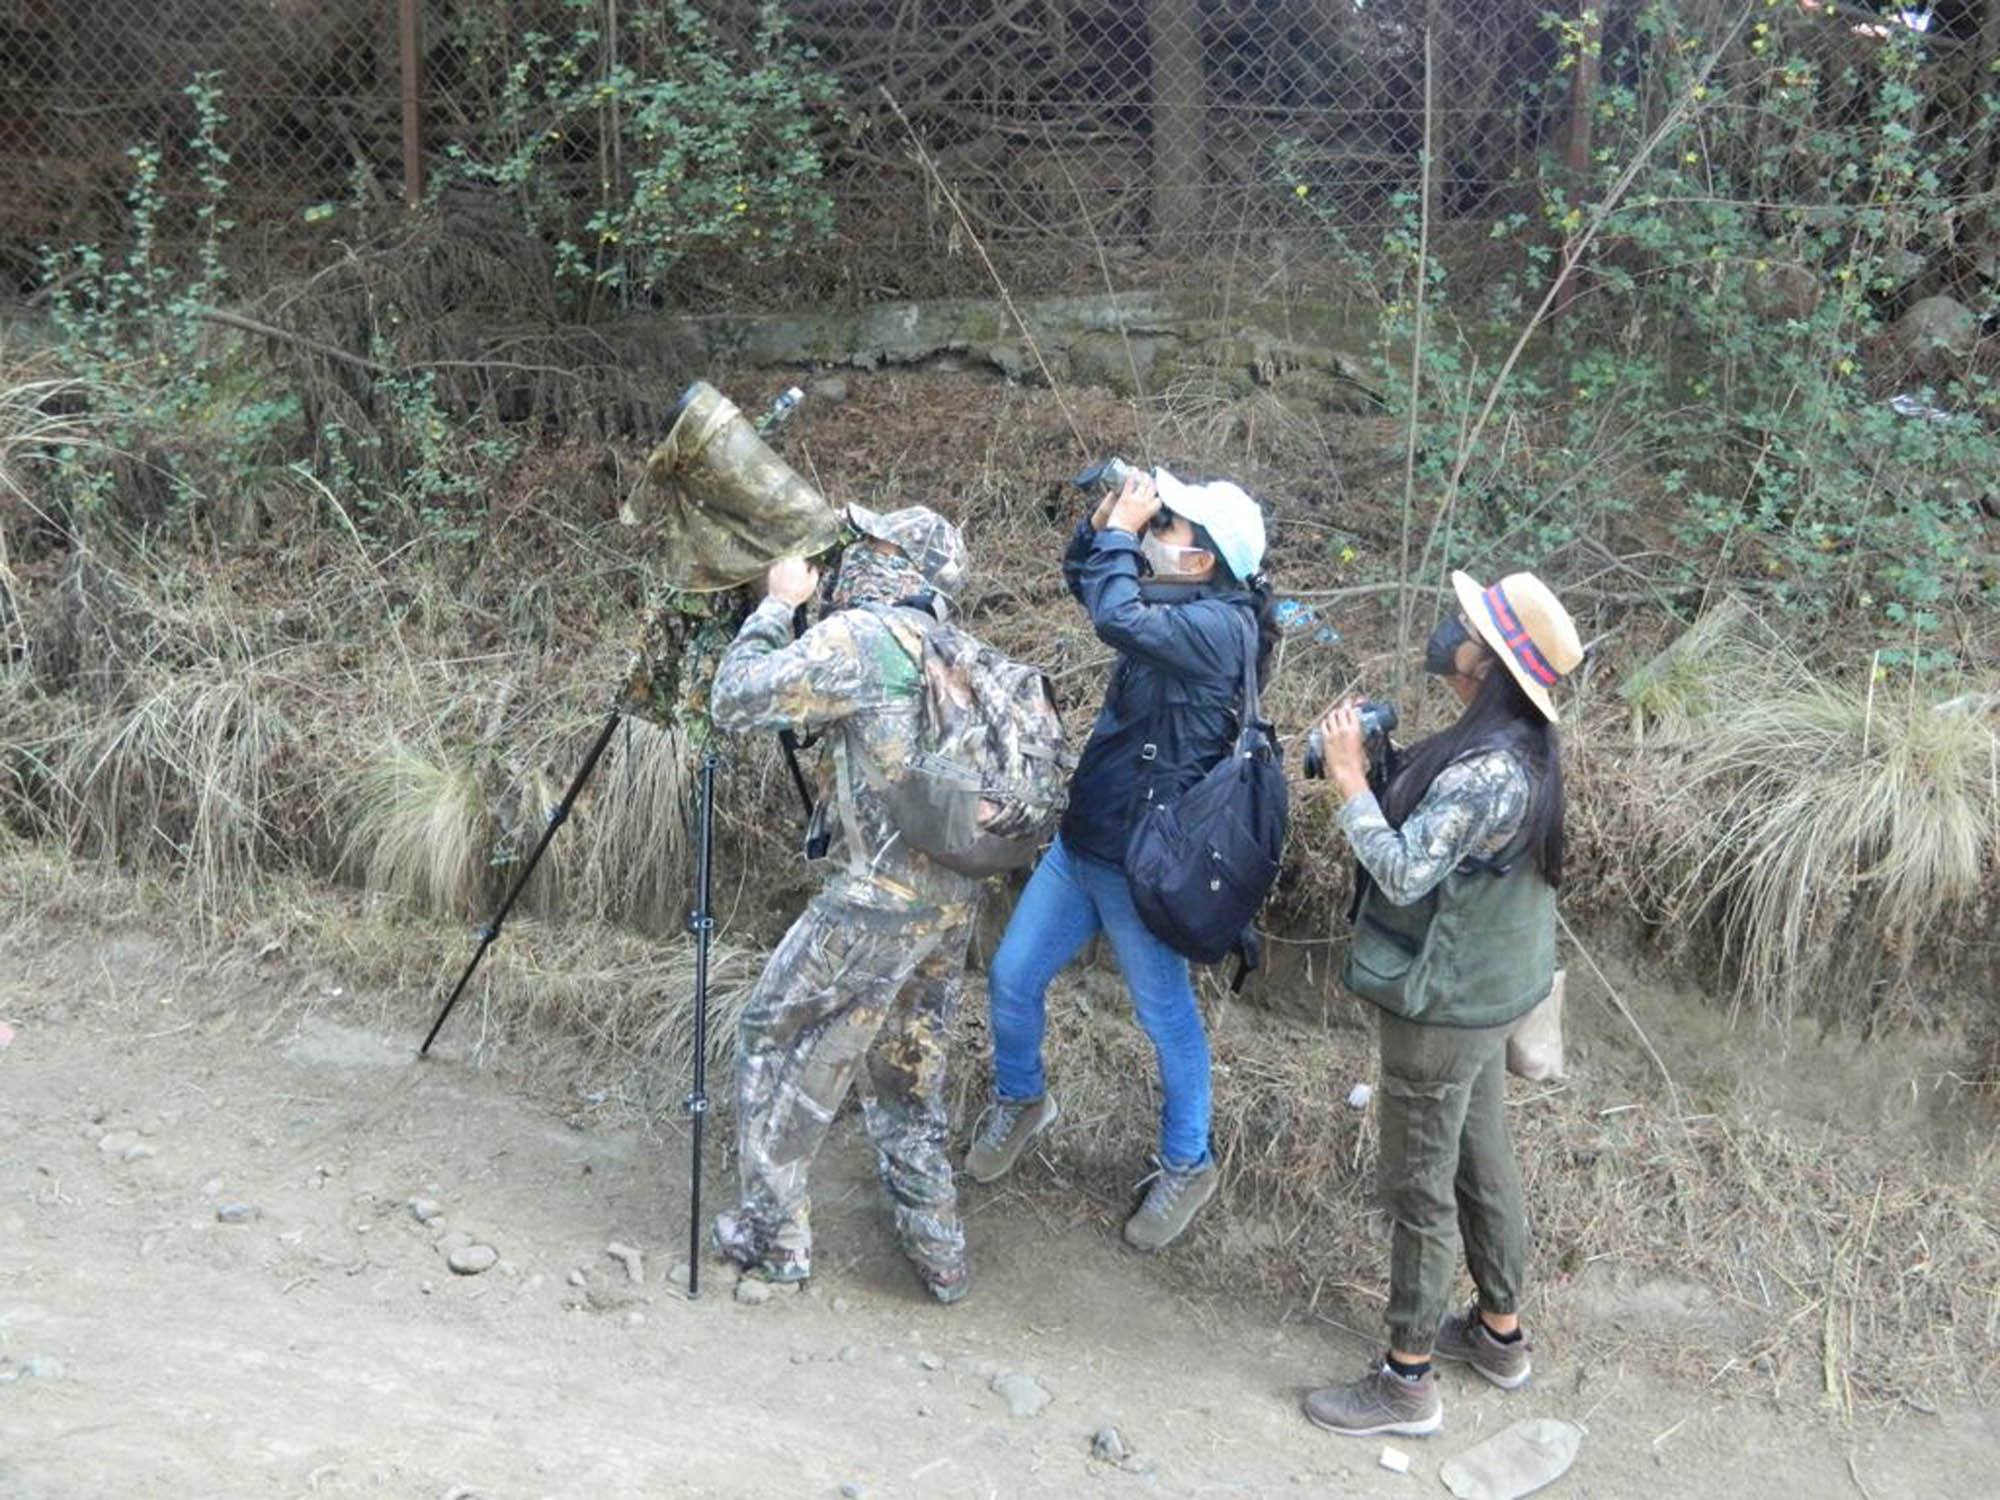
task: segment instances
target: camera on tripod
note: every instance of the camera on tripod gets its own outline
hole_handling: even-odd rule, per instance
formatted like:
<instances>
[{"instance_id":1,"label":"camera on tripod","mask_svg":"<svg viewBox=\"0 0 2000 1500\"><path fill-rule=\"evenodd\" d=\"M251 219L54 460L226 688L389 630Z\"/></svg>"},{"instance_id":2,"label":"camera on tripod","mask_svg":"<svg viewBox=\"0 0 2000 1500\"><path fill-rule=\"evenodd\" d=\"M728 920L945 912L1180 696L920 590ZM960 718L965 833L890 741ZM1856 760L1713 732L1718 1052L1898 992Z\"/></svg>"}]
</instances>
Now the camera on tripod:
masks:
<instances>
[{"instance_id":1,"label":"camera on tripod","mask_svg":"<svg viewBox=\"0 0 2000 1500\"><path fill-rule=\"evenodd\" d=\"M1358 707L1358 716L1364 743L1372 757L1378 755L1399 723L1399 717L1393 702L1365 700ZM1303 772L1308 779L1325 779L1326 770L1323 732L1316 726L1308 733L1303 758Z\"/></svg>"}]
</instances>

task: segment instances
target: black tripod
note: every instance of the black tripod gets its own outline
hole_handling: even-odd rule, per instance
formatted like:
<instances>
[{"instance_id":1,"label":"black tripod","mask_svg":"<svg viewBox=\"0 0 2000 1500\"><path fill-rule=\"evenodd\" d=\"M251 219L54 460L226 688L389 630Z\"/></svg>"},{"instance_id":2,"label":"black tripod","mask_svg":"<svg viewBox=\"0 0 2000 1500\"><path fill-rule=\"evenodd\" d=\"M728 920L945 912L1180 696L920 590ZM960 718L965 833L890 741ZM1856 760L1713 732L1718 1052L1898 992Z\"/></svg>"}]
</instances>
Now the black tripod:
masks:
<instances>
[{"instance_id":1,"label":"black tripod","mask_svg":"<svg viewBox=\"0 0 2000 1500\"><path fill-rule=\"evenodd\" d=\"M568 789L557 806L550 812L539 840L490 921L476 932L479 942L467 966L419 1048L419 1057L427 1057L430 1048L461 996L487 949L496 939L513 905L529 880L558 827L566 820L578 795L597 765L618 725L622 713L614 706Z\"/></svg>"},{"instance_id":2,"label":"black tripod","mask_svg":"<svg viewBox=\"0 0 2000 1500\"><path fill-rule=\"evenodd\" d=\"M720 759L710 730L700 769L694 907L688 923L695 945L692 1087L683 1104L691 1120L689 1251L689 1297L699 1296L701 1199L701 1167L705 1121L709 1106L706 1084L708 959L715 923L711 903L715 771ZM425 1057L537 866L558 827L568 818L574 802L596 767L617 728L622 713L614 707L559 804L549 813L543 833L492 917L476 934L479 940L469 962L419 1048L419 1057ZM814 802L794 759L793 776L810 820ZM788 760L795 754L794 745L787 745Z\"/></svg>"},{"instance_id":3,"label":"black tripod","mask_svg":"<svg viewBox=\"0 0 2000 1500\"><path fill-rule=\"evenodd\" d=\"M684 1103L691 1122L690 1203L688 1238L688 1296L698 1297L701 1256L701 1165L704 1128L708 1105L706 1086L707 1009L706 1005L709 949L714 922L711 906L711 880L714 792L714 774L718 758L711 735L705 749L701 771L694 908L689 922L695 945L695 1002L693 1024L692 1088Z\"/></svg>"}]
</instances>

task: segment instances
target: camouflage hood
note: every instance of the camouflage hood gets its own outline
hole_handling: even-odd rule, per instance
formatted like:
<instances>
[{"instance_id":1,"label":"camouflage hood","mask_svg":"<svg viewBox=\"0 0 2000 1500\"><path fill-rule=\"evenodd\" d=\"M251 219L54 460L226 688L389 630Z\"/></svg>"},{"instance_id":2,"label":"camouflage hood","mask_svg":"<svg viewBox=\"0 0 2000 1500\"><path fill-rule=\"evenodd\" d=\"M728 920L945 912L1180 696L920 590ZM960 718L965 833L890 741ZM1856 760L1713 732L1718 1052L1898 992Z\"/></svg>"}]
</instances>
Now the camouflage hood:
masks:
<instances>
[{"instance_id":1,"label":"camouflage hood","mask_svg":"<svg viewBox=\"0 0 2000 1500\"><path fill-rule=\"evenodd\" d=\"M879 513L857 503L846 506L849 523L861 534L896 546L921 576L924 587L951 600L955 599L963 587L968 568L968 552L957 526L927 507L915 506ZM906 589L897 594L871 596L893 599L914 591Z\"/></svg>"}]
</instances>

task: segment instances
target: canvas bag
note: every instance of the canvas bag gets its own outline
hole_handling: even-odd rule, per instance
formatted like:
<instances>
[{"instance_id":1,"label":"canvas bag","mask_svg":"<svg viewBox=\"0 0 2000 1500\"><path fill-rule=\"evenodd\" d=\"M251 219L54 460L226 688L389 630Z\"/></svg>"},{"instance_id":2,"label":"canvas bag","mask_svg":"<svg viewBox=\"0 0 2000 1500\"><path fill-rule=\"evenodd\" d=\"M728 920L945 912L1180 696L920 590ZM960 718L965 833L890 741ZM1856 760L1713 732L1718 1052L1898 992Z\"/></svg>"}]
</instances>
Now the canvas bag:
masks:
<instances>
[{"instance_id":1,"label":"canvas bag","mask_svg":"<svg viewBox=\"0 0 2000 1500\"><path fill-rule=\"evenodd\" d=\"M914 654L919 672L919 721L915 752L902 765L875 769L874 784L902 840L947 868L978 878L1027 867L1050 838L1066 805L1071 762L1051 682L1039 668L1013 660L968 632L924 615ZM907 648L914 611L881 610Z\"/></svg>"},{"instance_id":2,"label":"canvas bag","mask_svg":"<svg viewBox=\"0 0 2000 1500\"><path fill-rule=\"evenodd\" d=\"M1200 780L1170 803L1147 798L1135 819L1125 852L1124 870L1137 912L1154 936L1181 955L1198 962L1216 962L1235 951L1240 959L1235 988L1256 965L1259 945L1253 921L1278 874L1288 815L1288 791L1270 724L1260 718L1256 674L1257 627L1248 625L1239 733L1229 752Z\"/></svg>"},{"instance_id":3,"label":"canvas bag","mask_svg":"<svg viewBox=\"0 0 2000 1500\"><path fill-rule=\"evenodd\" d=\"M1509 1072L1532 1082L1547 1082L1561 1077L1564 1069L1564 1049L1561 1023L1565 986L1565 970L1559 967L1555 972L1550 993L1515 1024L1506 1041L1506 1067Z\"/></svg>"}]
</instances>

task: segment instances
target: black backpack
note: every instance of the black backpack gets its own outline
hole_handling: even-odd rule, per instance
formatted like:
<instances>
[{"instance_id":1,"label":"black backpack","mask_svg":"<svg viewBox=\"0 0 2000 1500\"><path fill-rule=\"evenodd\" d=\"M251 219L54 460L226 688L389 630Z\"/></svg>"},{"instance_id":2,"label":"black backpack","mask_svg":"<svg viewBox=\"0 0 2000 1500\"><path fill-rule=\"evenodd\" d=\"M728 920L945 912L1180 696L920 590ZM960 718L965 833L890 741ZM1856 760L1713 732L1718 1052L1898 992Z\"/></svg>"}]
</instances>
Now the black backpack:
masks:
<instances>
[{"instance_id":1,"label":"black backpack","mask_svg":"<svg viewBox=\"0 0 2000 1500\"><path fill-rule=\"evenodd\" d=\"M1238 990L1262 954L1253 921L1278 873L1288 817L1288 790L1271 726L1259 716L1256 667L1257 630L1251 624L1245 660L1243 698L1238 733L1229 753L1173 802L1146 800L1132 826L1123 868L1139 915L1156 938L1191 960L1209 964L1236 952L1240 964L1232 986Z\"/></svg>"}]
</instances>

